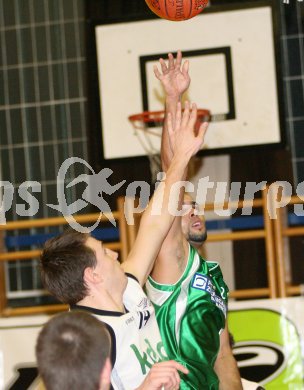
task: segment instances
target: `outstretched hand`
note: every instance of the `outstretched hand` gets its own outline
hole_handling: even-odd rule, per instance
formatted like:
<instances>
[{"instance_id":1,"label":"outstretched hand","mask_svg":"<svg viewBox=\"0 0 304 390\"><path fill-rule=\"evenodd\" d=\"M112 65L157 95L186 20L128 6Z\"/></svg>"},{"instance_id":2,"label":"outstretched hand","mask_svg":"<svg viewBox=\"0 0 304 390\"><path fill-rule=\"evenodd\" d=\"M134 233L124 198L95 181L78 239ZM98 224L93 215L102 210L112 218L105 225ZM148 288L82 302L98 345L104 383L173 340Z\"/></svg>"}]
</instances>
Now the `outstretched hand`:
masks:
<instances>
[{"instance_id":1,"label":"outstretched hand","mask_svg":"<svg viewBox=\"0 0 304 390\"><path fill-rule=\"evenodd\" d=\"M195 102L190 106L189 102L186 102L184 110L182 114L181 105L180 101L177 105L175 120L173 125L172 117L171 113L168 113L167 121L167 125L168 133L170 141L170 146L174 155L185 155L192 156L196 154L200 149L203 143L205 134L209 125L208 122L203 122L199 127L198 131L195 130L195 126L197 119L197 108Z\"/></svg>"},{"instance_id":2,"label":"outstretched hand","mask_svg":"<svg viewBox=\"0 0 304 390\"><path fill-rule=\"evenodd\" d=\"M154 73L158 80L160 80L165 90L166 95L169 97L179 98L188 88L190 83L190 77L188 72L189 68L189 62L187 59L182 65L182 54L180 50L177 52L176 61L171 53L168 54L168 66L162 57L159 61L161 68L161 73L156 65L154 67Z\"/></svg>"}]
</instances>

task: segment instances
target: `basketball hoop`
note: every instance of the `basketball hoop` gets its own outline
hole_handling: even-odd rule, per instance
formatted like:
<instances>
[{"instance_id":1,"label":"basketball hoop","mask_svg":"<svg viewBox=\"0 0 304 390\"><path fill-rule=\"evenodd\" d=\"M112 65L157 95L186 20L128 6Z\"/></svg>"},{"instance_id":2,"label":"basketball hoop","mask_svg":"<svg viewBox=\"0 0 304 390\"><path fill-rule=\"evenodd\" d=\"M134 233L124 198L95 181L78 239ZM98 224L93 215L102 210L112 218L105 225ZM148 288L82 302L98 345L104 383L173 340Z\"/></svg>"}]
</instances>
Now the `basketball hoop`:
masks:
<instances>
[{"instance_id":1,"label":"basketball hoop","mask_svg":"<svg viewBox=\"0 0 304 390\"><path fill-rule=\"evenodd\" d=\"M134 133L137 137L140 143L147 154L150 164L150 168L153 182L157 180L157 175L161 170L161 163L160 152L159 148L156 148L152 138L161 137L162 131L165 115L165 111L144 111L144 112L137 114L130 115L128 118L132 125L134 129ZM195 126L196 130L199 128L201 123L206 121L209 122L211 118L210 111L205 109L197 109L197 121Z\"/></svg>"}]
</instances>

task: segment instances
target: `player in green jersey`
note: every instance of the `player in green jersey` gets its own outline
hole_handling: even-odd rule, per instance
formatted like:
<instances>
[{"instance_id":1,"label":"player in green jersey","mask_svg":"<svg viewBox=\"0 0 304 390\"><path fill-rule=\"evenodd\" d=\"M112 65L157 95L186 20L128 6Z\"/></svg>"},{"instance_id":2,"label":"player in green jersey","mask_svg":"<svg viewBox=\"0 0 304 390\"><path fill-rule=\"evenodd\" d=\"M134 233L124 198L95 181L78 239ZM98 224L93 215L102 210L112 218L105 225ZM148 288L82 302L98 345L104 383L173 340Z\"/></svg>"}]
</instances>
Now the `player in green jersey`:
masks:
<instances>
[{"instance_id":1,"label":"player in green jersey","mask_svg":"<svg viewBox=\"0 0 304 390\"><path fill-rule=\"evenodd\" d=\"M191 233L190 243L195 245L196 240L205 235L205 225L201 217L195 214L192 205L192 199L185 198L185 207L188 207L188 213L181 218L177 217L162 247L146 287L149 297L154 303L163 341L169 357L181 362L189 369L189 375L182 377L181 389L210 390L238 390L242 388L239 372L229 344L229 334L226 321L227 301L228 289L224 281L218 264L205 261L193 247L189 245L183 233ZM163 59L160 60L161 72L155 67L155 75L162 82L166 95L166 112L171 114L173 122L175 108L182 95L190 85L190 78L188 72L189 64L186 60L182 66L182 54L178 52L176 60L170 53L168 66ZM163 130L161 151L163 168L166 172L174 151L169 141L166 123Z\"/></svg>"}]
</instances>

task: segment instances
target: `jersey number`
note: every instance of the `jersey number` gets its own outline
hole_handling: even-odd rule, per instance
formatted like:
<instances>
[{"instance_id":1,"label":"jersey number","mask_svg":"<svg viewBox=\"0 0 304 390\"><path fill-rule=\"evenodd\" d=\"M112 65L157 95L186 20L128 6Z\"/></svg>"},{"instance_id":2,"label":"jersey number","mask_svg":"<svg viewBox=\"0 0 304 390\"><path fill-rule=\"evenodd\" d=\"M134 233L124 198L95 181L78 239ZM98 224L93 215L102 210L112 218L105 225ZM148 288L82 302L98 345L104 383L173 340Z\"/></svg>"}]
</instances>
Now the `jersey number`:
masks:
<instances>
[{"instance_id":1,"label":"jersey number","mask_svg":"<svg viewBox=\"0 0 304 390\"><path fill-rule=\"evenodd\" d=\"M139 329L140 329L144 326L145 326L148 321L150 317L150 312L146 310L147 311L139 312L140 318Z\"/></svg>"}]
</instances>

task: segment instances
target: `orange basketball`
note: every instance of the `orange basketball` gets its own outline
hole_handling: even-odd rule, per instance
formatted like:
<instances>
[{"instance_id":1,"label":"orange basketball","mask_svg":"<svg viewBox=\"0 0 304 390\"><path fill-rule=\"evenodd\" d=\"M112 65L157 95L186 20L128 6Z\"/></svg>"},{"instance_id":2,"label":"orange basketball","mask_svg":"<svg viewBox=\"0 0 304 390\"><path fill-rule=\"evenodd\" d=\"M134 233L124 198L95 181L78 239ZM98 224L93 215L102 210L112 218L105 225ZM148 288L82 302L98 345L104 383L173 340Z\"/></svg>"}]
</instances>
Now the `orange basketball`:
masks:
<instances>
[{"instance_id":1,"label":"orange basketball","mask_svg":"<svg viewBox=\"0 0 304 390\"><path fill-rule=\"evenodd\" d=\"M180 21L189 19L195 16L201 12L208 4L208 0L145 0L150 9L159 17L173 21Z\"/></svg>"}]
</instances>

